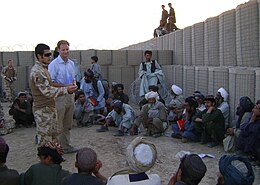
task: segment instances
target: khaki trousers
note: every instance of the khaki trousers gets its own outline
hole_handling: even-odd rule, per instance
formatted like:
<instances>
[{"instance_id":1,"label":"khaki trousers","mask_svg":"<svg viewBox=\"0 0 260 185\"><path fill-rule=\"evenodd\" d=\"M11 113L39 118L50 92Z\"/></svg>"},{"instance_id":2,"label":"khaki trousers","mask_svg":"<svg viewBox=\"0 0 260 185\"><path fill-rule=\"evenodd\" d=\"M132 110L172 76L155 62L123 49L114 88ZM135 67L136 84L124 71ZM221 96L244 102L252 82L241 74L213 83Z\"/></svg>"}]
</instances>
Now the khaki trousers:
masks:
<instances>
[{"instance_id":1,"label":"khaki trousers","mask_svg":"<svg viewBox=\"0 0 260 185\"><path fill-rule=\"evenodd\" d=\"M57 125L59 136L58 134L58 139L60 143L64 150L70 149L71 148L70 141L70 131L72 127L73 122L74 102L74 95L72 94L66 94L68 95L63 95L56 98L55 101L55 105L57 112Z\"/></svg>"}]
</instances>

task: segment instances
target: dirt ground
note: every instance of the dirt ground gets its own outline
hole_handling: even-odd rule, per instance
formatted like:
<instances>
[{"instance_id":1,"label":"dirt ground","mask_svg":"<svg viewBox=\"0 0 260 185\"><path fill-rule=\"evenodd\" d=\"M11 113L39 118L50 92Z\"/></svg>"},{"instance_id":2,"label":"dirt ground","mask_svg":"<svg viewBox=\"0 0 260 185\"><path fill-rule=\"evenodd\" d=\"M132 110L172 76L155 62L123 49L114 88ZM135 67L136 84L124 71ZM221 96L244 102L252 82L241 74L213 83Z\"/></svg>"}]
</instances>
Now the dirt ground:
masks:
<instances>
[{"instance_id":1,"label":"dirt ground","mask_svg":"<svg viewBox=\"0 0 260 185\"><path fill-rule=\"evenodd\" d=\"M176 172L179 164L179 159L175 158L175 155L180 151L187 151L198 154L205 153L213 155L217 158L209 158L207 157L203 159L207 167L207 172L200 185L216 184L216 174L218 171L218 161L223 154L224 156L223 146L219 146L212 149L198 143L182 143L180 140L169 137L163 136L158 138L148 137L148 139L154 143L157 149L158 154L158 158L155 165L148 173L156 173L161 177L162 185L167 185L172 173ZM96 130L100 126L96 125L89 128L84 127L82 128L73 127L71 134L71 144L77 148L90 147L96 151L100 160L102 161L103 165L100 172L104 175L108 177L118 170L126 166L125 153L127 145L137 136L114 137L113 134L117 129L113 127L110 128L109 132L101 133L97 133ZM18 129L14 129L14 132L3 136L10 148L7 164L9 168L17 169L19 173L24 172L34 163L39 162L36 153L36 145L34 144L35 132L35 128L20 128ZM74 166L75 158L75 154L64 154L66 161L62 164L63 168L72 172L76 172L76 168ZM260 168L254 168L256 178L254 185L260 185ZM8 106L6 103L2 103L5 113ZM140 136L142 136L144 132L141 132Z\"/></svg>"}]
</instances>

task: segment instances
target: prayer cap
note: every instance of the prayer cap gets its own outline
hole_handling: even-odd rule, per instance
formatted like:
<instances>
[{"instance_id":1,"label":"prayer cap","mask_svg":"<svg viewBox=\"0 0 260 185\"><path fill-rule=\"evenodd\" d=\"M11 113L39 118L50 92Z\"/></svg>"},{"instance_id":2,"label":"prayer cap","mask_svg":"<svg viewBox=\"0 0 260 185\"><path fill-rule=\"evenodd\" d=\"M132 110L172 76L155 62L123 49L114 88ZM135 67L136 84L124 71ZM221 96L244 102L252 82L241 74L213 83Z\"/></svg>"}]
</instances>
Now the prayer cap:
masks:
<instances>
[{"instance_id":1,"label":"prayer cap","mask_svg":"<svg viewBox=\"0 0 260 185\"><path fill-rule=\"evenodd\" d=\"M192 181L196 181L200 180L204 177L207 170L207 168L205 164L200 157L196 154L192 154L188 155L185 155L181 160L181 166L180 166L183 173L183 175Z\"/></svg>"},{"instance_id":2,"label":"prayer cap","mask_svg":"<svg viewBox=\"0 0 260 185\"><path fill-rule=\"evenodd\" d=\"M177 95L181 95L182 93L182 89L176 85L172 85L171 89L172 89L173 92Z\"/></svg>"},{"instance_id":3,"label":"prayer cap","mask_svg":"<svg viewBox=\"0 0 260 185\"><path fill-rule=\"evenodd\" d=\"M18 94L18 97L23 96L27 96L27 93L25 92L20 91Z\"/></svg>"},{"instance_id":4,"label":"prayer cap","mask_svg":"<svg viewBox=\"0 0 260 185\"><path fill-rule=\"evenodd\" d=\"M226 90L222 87L221 87L218 91L223 98L225 102L226 101L228 100L228 94Z\"/></svg>"},{"instance_id":5,"label":"prayer cap","mask_svg":"<svg viewBox=\"0 0 260 185\"><path fill-rule=\"evenodd\" d=\"M251 165L249 161L245 158L239 156L233 155L225 155L221 157L219 161L219 169L224 178L224 183L230 185L245 185L243 184L249 185L253 184L254 180L254 173Z\"/></svg>"},{"instance_id":6,"label":"prayer cap","mask_svg":"<svg viewBox=\"0 0 260 185\"><path fill-rule=\"evenodd\" d=\"M147 100L151 98L155 98L157 100L159 97L158 93L153 91L146 93L145 96L146 101Z\"/></svg>"},{"instance_id":7,"label":"prayer cap","mask_svg":"<svg viewBox=\"0 0 260 185\"><path fill-rule=\"evenodd\" d=\"M126 156L127 160L128 163L131 170L137 173L140 173L145 172L151 169L154 165L157 158L157 151L155 145L144 138L142 137L137 137L131 142L127 148Z\"/></svg>"},{"instance_id":8,"label":"prayer cap","mask_svg":"<svg viewBox=\"0 0 260 185\"><path fill-rule=\"evenodd\" d=\"M243 108L245 112L251 112L254 107L254 105L250 98L246 96L244 96L240 98L240 100L239 105Z\"/></svg>"},{"instance_id":9,"label":"prayer cap","mask_svg":"<svg viewBox=\"0 0 260 185\"><path fill-rule=\"evenodd\" d=\"M123 106L123 102L119 100L114 100L111 102L111 106L115 108L121 108Z\"/></svg>"}]
</instances>

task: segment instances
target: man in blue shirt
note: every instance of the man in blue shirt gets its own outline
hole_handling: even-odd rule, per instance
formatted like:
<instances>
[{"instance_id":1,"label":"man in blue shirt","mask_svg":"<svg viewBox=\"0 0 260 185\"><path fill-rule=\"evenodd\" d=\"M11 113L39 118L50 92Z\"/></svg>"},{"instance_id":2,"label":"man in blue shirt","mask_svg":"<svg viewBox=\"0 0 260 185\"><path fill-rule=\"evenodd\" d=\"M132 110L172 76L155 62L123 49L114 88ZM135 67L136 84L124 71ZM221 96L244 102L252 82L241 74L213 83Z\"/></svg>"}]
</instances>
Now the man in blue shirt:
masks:
<instances>
[{"instance_id":1,"label":"man in blue shirt","mask_svg":"<svg viewBox=\"0 0 260 185\"><path fill-rule=\"evenodd\" d=\"M81 82L80 88L85 94L87 100L94 106L94 110L95 114L103 114L105 105L105 97L104 99L105 91L101 81L96 79L94 76L94 72L90 69L89 69L84 73L84 77Z\"/></svg>"},{"instance_id":2,"label":"man in blue shirt","mask_svg":"<svg viewBox=\"0 0 260 185\"><path fill-rule=\"evenodd\" d=\"M71 85L75 83L75 71L74 62L69 59L69 42L65 40L60 40L57 45L59 53L59 56L56 58L49 64L48 69L51 79L53 83L52 85L56 87L65 87ZM55 99L55 104L57 112L58 127L59 135L59 140L61 145L64 149L64 153L72 153L78 150L70 145L70 131L72 127L73 122L74 102L74 98L73 94L67 94L59 96Z\"/></svg>"}]
</instances>

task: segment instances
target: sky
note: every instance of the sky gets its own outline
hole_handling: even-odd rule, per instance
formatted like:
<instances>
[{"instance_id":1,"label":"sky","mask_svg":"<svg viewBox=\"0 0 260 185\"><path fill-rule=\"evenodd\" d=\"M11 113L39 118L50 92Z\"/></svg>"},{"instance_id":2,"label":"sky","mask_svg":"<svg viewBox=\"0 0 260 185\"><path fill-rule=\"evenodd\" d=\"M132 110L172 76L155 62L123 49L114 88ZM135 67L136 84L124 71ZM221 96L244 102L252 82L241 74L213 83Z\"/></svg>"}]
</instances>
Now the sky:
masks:
<instances>
[{"instance_id":1,"label":"sky","mask_svg":"<svg viewBox=\"0 0 260 185\"><path fill-rule=\"evenodd\" d=\"M34 47L39 43L44 43L49 45L53 50L59 40L64 39L70 41L70 50L105 49L119 49L124 47L151 39L153 36L153 30L158 27L161 16L161 6L163 3L168 11L168 3L171 2L175 10L176 18L176 25L180 28L190 26L196 23L205 21L207 18L217 16L224 12L235 8L240 4L247 2L249 0L46 0L42 1L38 0L1 0L0 13L1 20L0 35L0 51L34 50Z\"/></svg>"}]
</instances>

